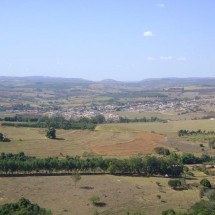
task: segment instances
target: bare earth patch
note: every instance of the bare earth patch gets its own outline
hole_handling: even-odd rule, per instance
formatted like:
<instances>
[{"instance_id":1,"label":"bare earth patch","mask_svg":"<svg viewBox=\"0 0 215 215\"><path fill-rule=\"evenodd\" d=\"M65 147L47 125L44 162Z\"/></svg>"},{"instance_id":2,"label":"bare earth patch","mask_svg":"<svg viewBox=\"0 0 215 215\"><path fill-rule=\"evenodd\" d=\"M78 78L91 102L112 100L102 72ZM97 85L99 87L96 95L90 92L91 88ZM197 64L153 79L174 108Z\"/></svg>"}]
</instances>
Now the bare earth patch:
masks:
<instances>
[{"instance_id":1,"label":"bare earth patch","mask_svg":"<svg viewBox=\"0 0 215 215\"><path fill-rule=\"evenodd\" d=\"M118 155L122 156L140 154L149 154L154 153L154 148L160 146L162 146L162 142L166 141L166 137L162 135L154 133L142 133L136 135L135 139L121 143L109 144L101 146L97 146L93 145L91 146L91 150L98 154L110 156L114 156Z\"/></svg>"}]
</instances>

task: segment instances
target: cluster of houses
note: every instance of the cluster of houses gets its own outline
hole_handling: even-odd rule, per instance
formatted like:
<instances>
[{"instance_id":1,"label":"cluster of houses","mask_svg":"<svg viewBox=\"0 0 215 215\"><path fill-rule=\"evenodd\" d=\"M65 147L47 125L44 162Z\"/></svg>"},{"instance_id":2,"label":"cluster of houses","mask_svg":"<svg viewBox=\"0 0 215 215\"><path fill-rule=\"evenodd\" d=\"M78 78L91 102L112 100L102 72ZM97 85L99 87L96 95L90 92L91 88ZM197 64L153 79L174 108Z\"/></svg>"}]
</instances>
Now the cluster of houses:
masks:
<instances>
[{"instance_id":1,"label":"cluster of houses","mask_svg":"<svg viewBox=\"0 0 215 215\"><path fill-rule=\"evenodd\" d=\"M211 106L211 107L215 106L215 101L211 99L209 103L207 100L191 99L163 99L165 100L159 99L149 99L149 100L137 102L135 101L122 104L116 103L99 105L94 104L88 105L81 105L67 108L63 107L63 106L56 110L55 109L47 111L47 109L40 109L42 108L35 109L31 109L27 106L26 111L25 109L19 110L14 110L15 113L26 113L34 115L44 115L48 116L61 115L67 119L74 118L72 119L77 119L82 117L91 118L99 114L105 115L106 120L115 121L119 120L119 114L118 116L119 111L122 112L134 112L138 113L149 112L159 112L166 113L174 112L180 114L202 111L201 107Z\"/></svg>"},{"instance_id":2,"label":"cluster of houses","mask_svg":"<svg viewBox=\"0 0 215 215\"><path fill-rule=\"evenodd\" d=\"M46 112L46 115L50 116L57 115L61 115L65 117L67 119L74 118L72 119L77 119L83 117L90 118L95 116L99 114L101 114L105 116L106 120L115 121L119 120L119 117L118 112L134 112L138 113L149 112L161 112L163 113L168 112L166 113L174 112L180 114L202 111L201 106L207 105L202 101L201 100L201 105L199 104L200 100L190 100L186 101L186 100L159 101L153 100L155 101L135 102L131 103L131 102L121 105L111 104L113 105L101 105L95 106L97 105L89 106L80 106L72 107L68 109L63 108L60 110Z\"/></svg>"}]
</instances>

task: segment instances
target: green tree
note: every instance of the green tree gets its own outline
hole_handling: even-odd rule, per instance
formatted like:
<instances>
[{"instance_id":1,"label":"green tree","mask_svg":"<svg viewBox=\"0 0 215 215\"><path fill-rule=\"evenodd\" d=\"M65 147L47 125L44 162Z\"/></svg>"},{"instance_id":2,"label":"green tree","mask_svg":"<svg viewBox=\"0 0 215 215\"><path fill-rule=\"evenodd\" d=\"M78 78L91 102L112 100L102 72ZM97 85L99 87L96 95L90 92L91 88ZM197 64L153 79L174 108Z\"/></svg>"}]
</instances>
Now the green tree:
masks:
<instances>
[{"instance_id":1,"label":"green tree","mask_svg":"<svg viewBox=\"0 0 215 215\"><path fill-rule=\"evenodd\" d=\"M74 182L76 188L77 181L78 183L81 179L81 175L77 172L75 173L71 176Z\"/></svg>"},{"instance_id":2,"label":"green tree","mask_svg":"<svg viewBox=\"0 0 215 215\"><path fill-rule=\"evenodd\" d=\"M56 129L54 127L50 127L46 132L46 136L50 139L56 139Z\"/></svg>"}]
</instances>

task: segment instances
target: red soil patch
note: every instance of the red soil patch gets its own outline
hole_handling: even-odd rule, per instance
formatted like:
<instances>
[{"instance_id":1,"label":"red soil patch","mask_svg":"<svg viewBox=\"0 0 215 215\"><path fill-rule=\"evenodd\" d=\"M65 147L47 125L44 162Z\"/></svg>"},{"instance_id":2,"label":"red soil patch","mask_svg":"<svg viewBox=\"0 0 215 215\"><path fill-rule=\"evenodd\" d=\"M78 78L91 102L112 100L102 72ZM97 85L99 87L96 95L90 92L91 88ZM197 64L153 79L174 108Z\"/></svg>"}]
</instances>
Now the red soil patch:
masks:
<instances>
[{"instance_id":1,"label":"red soil patch","mask_svg":"<svg viewBox=\"0 0 215 215\"><path fill-rule=\"evenodd\" d=\"M125 142L108 145L100 146L93 146L91 147L92 151L93 151L99 154L104 155L113 156L122 155L126 156L127 155L133 155L141 153L142 154L147 154L154 153L154 147L158 147L163 145L161 143L165 141L166 137L162 135L153 133L140 133L142 134L138 134L134 140L132 140Z\"/></svg>"}]
</instances>

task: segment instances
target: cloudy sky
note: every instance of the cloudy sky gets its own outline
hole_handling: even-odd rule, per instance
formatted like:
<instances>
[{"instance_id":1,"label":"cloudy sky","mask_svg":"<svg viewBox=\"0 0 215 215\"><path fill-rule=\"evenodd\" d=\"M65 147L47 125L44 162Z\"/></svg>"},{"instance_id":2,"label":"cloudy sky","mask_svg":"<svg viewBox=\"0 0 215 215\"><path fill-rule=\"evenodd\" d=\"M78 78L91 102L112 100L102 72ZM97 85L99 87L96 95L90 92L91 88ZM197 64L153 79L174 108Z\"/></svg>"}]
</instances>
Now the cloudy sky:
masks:
<instances>
[{"instance_id":1,"label":"cloudy sky","mask_svg":"<svg viewBox=\"0 0 215 215\"><path fill-rule=\"evenodd\" d=\"M133 81L147 78L168 77L215 77L215 0L165 0L161 1L155 0L0 0L0 76L25 76L38 75L63 77L82 78L93 80L99 80L108 78L126 81Z\"/></svg>"}]
</instances>

